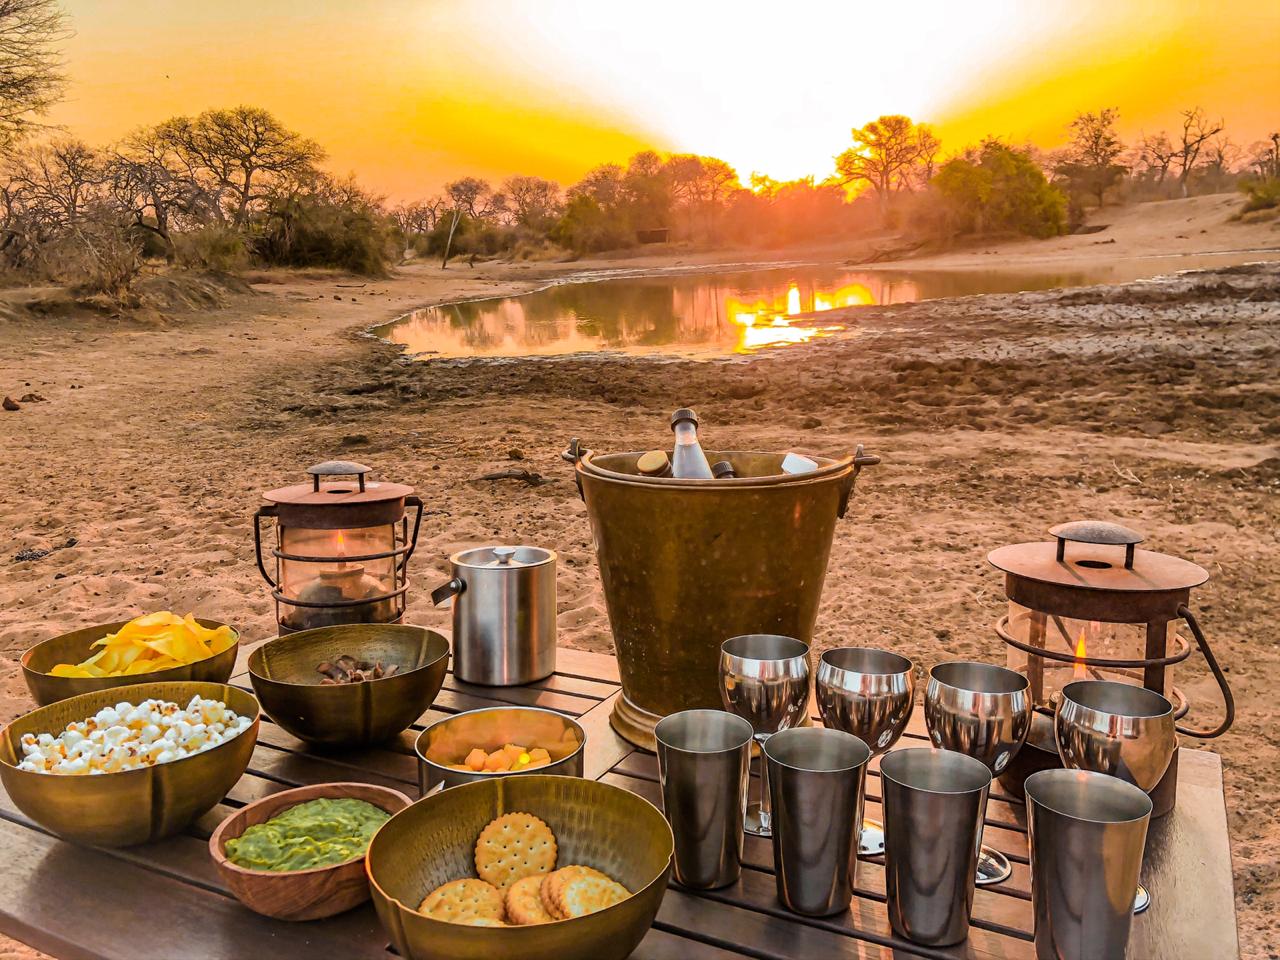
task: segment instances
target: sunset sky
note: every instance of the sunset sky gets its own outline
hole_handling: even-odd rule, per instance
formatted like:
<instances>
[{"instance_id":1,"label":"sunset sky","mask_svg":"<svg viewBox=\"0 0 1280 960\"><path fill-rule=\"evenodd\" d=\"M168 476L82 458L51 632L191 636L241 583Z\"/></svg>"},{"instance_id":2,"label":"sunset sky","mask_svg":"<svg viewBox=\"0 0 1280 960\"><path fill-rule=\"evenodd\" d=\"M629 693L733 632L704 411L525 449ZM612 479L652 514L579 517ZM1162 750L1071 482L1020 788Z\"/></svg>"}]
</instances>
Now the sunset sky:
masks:
<instances>
[{"instance_id":1,"label":"sunset sky","mask_svg":"<svg viewBox=\"0 0 1280 960\"><path fill-rule=\"evenodd\" d=\"M848 144L849 128L887 112L933 123L948 150L991 133L1056 148L1074 111L1117 105L1126 137L1174 126L1179 108L1198 105L1225 119L1233 141L1246 146L1280 128L1280 8L1278 0L998 0L872 4L853 0L720 3L683 0L620 4L590 0L223 0L202 4L156 0L67 0L75 37L67 46L70 94L50 119L93 143L109 142L138 125L211 107L248 103L265 107L330 150L330 166L400 200L434 193L445 180L470 173L496 180L514 173L534 173L570 183L597 162L620 161L642 147L720 155L746 177L757 170L779 179L831 173L833 156Z\"/></svg>"}]
</instances>

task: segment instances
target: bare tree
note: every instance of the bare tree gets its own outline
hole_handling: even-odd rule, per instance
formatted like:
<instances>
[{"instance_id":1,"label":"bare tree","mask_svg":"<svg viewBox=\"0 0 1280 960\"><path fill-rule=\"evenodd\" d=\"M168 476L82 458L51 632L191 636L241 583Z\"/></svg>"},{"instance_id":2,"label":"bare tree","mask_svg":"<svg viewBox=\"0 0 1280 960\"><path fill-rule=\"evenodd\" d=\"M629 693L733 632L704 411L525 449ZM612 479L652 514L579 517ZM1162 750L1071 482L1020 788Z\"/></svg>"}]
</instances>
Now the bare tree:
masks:
<instances>
[{"instance_id":1,"label":"bare tree","mask_svg":"<svg viewBox=\"0 0 1280 960\"><path fill-rule=\"evenodd\" d=\"M92 202L101 199L100 189L108 182L105 157L82 141L71 139L63 139L37 144L10 156L8 166L8 179L14 194L33 215L59 226L74 228Z\"/></svg>"},{"instance_id":2,"label":"bare tree","mask_svg":"<svg viewBox=\"0 0 1280 960\"><path fill-rule=\"evenodd\" d=\"M1120 113L1116 108L1105 108L1096 113L1081 113L1070 123L1071 139L1055 171L1076 189L1096 197L1099 208L1104 205L1106 191L1123 176L1127 168L1117 162L1125 149L1114 129Z\"/></svg>"},{"instance_id":3,"label":"bare tree","mask_svg":"<svg viewBox=\"0 0 1280 960\"><path fill-rule=\"evenodd\" d=\"M223 198L234 226L243 228L256 207L273 195L313 184L317 173L316 164L326 156L319 144L285 127L265 109L241 105L230 109L209 110L193 118L177 117L159 124L155 134L200 176L208 179Z\"/></svg>"},{"instance_id":4,"label":"bare tree","mask_svg":"<svg viewBox=\"0 0 1280 960\"><path fill-rule=\"evenodd\" d=\"M1167 177L1171 165L1178 154L1178 149L1170 142L1166 133L1162 131L1158 134L1142 136L1138 143L1136 153L1136 162L1141 164L1146 171L1152 175L1157 186L1161 186Z\"/></svg>"},{"instance_id":5,"label":"bare tree","mask_svg":"<svg viewBox=\"0 0 1280 960\"><path fill-rule=\"evenodd\" d=\"M41 115L60 98L65 85L64 64L58 45L70 35L66 27L66 19L56 0L0 0L0 148L7 148L36 124L31 117Z\"/></svg>"},{"instance_id":6,"label":"bare tree","mask_svg":"<svg viewBox=\"0 0 1280 960\"><path fill-rule=\"evenodd\" d=\"M474 177L465 177L446 184L444 188L454 207L474 219L479 219L491 192L491 187L487 181Z\"/></svg>"},{"instance_id":7,"label":"bare tree","mask_svg":"<svg viewBox=\"0 0 1280 960\"><path fill-rule=\"evenodd\" d=\"M941 149L941 141L933 132L932 128L926 124L919 124L916 128L916 156L909 168L909 176L906 184L909 190L913 180L915 186L922 189L927 186L935 174Z\"/></svg>"},{"instance_id":8,"label":"bare tree","mask_svg":"<svg viewBox=\"0 0 1280 960\"><path fill-rule=\"evenodd\" d=\"M1176 157L1179 166L1177 183L1184 198L1188 196L1188 179L1198 160L1204 145L1224 129L1224 123L1220 120L1214 123L1207 120L1201 108L1197 107L1180 112L1183 119L1181 141Z\"/></svg>"},{"instance_id":9,"label":"bare tree","mask_svg":"<svg viewBox=\"0 0 1280 960\"><path fill-rule=\"evenodd\" d=\"M174 149L171 143L153 127L138 129L126 137L114 148L108 163L111 193L118 207L129 216L135 228L156 234L163 242L169 255L173 254L172 235L174 229L198 226L223 219L217 192L207 186L199 168L192 165L191 158Z\"/></svg>"},{"instance_id":10,"label":"bare tree","mask_svg":"<svg viewBox=\"0 0 1280 960\"><path fill-rule=\"evenodd\" d=\"M559 213L561 188L557 182L534 176L513 176L504 182L502 192L509 200L514 222L522 226L537 228L546 227Z\"/></svg>"},{"instance_id":11,"label":"bare tree","mask_svg":"<svg viewBox=\"0 0 1280 960\"><path fill-rule=\"evenodd\" d=\"M429 233L434 229L439 219L440 212L448 207L443 197L435 197L430 199L398 205L390 210L390 215L405 236Z\"/></svg>"}]
</instances>

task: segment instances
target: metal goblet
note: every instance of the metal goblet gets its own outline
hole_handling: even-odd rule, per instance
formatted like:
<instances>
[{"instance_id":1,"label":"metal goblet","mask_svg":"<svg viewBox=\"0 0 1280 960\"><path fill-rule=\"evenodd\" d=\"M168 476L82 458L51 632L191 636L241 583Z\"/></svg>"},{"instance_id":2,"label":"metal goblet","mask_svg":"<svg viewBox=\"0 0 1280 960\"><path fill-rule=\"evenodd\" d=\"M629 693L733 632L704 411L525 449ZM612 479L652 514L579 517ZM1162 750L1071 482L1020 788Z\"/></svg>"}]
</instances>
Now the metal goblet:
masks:
<instances>
[{"instance_id":1,"label":"metal goblet","mask_svg":"<svg viewBox=\"0 0 1280 960\"><path fill-rule=\"evenodd\" d=\"M797 639L778 635L755 634L731 638L722 644L719 667L722 699L725 709L751 722L754 739L762 746L776 732L801 725L805 717L809 698L810 668L808 659L809 645ZM762 799L749 806L744 830L754 836L771 837L771 804L766 763L761 763Z\"/></svg>"},{"instance_id":2,"label":"metal goblet","mask_svg":"<svg viewBox=\"0 0 1280 960\"><path fill-rule=\"evenodd\" d=\"M1063 686L1055 714L1055 735L1060 759L1065 767L1107 774L1132 784L1149 793L1161 780L1168 768L1176 747L1174 708L1167 698L1143 687L1112 681L1081 680ZM1150 893L1139 883L1133 911L1139 914L1150 905Z\"/></svg>"},{"instance_id":3,"label":"metal goblet","mask_svg":"<svg viewBox=\"0 0 1280 960\"><path fill-rule=\"evenodd\" d=\"M1033 712L1028 679L1025 675L1003 667L974 661L955 661L936 665L930 672L924 700L926 725L935 746L965 754L983 762L994 775L999 775L1023 746L1031 726ZM979 856L976 883L981 886L998 883L1008 878L1012 871L1007 856L983 844Z\"/></svg>"},{"instance_id":4,"label":"metal goblet","mask_svg":"<svg viewBox=\"0 0 1280 960\"><path fill-rule=\"evenodd\" d=\"M888 751L900 738L913 711L915 686L914 665L910 659L889 651L863 647L845 647L826 651L821 655L816 678L816 698L824 726L837 729L860 738L871 748L873 758ZM884 853L884 835L882 823L864 817L859 838L859 854L869 856Z\"/></svg>"}]
</instances>

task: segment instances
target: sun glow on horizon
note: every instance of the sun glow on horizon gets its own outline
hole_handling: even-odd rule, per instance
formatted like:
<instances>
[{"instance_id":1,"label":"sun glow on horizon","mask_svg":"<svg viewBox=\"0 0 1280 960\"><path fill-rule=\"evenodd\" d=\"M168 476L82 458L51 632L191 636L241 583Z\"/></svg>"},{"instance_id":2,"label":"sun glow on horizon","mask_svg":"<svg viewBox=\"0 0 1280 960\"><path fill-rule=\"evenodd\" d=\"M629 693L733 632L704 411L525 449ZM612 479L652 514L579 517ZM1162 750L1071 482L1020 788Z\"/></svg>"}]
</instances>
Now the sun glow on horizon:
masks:
<instances>
[{"instance_id":1,"label":"sun glow on horizon","mask_svg":"<svg viewBox=\"0 0 1280 960\"><path fill-rule=\"evenodd\" d=\"M1244 144L1268 135L1280 114L1280 4L1081 0L933 2L888 7L799 0L784 4L745 1L729 16L720 5L651 0L641 16L587 0L467 0L342 0L315 6L292 0L226 0L198 7L161 0L132 0L128 5L66 0L75 36L68 45L70 96L49 118L94 143L107 142L146 122L242 102L264 106L329 149L331 170L350 172L397 200L435 193L443 181L470 174L497 180L519 172L571 182L600 162L621 162L641 148L717 155L735 167L744 185L754 171L782 180L831 174L834 156L848 144L849 129L888 112L933 124L949 152L990 133L1056 147L1074 111L1118 105L1124 136L1173 127L1179 109L1197 105L1224 119L1235 141Z\"/></svg>"}]
</instances>

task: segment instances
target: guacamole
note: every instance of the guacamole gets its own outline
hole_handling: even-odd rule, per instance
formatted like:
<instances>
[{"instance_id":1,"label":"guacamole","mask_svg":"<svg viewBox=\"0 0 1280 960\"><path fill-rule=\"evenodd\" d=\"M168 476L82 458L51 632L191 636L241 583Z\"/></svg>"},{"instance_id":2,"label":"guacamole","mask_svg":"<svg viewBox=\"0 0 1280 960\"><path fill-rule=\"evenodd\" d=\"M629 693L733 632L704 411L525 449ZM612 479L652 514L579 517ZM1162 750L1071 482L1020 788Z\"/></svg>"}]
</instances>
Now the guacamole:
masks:
<instances>
[{"instance_id":1,"label":"guacamole","mask_svg":"<svg viewBox=\"0 0 1280 960\"><path fill-rule=\"evenodd\" d=\"M250 826L240 837L226 841L225 848L229 861L243 868L270 871L293 871L338 864L363 856L375 832L391 816L387 812L363 800L348 798L335 799L321 798L296 805L261 824Z\"/></svg>"}]
</instances>

